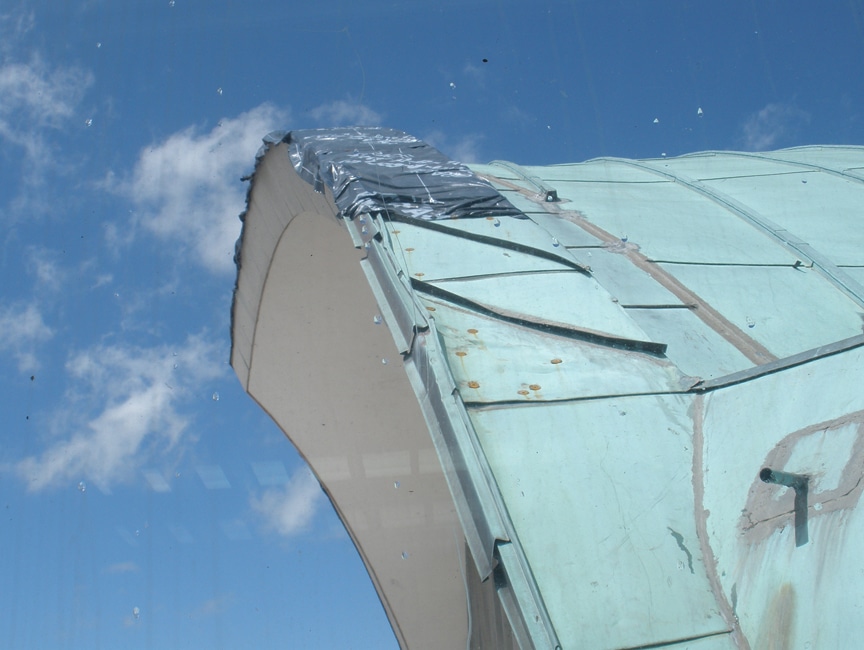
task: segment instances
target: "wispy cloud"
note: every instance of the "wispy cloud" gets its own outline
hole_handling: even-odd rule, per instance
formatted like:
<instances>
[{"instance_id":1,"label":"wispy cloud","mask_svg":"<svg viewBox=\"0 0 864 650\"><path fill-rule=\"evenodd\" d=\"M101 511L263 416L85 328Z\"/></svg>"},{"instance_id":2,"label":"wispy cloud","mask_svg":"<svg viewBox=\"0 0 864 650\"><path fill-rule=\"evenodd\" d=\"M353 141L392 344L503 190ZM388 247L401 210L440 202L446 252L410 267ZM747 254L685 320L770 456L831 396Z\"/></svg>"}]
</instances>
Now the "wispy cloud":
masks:
<instances>
[{"instance_id":1,"label":"wispy cloud","mask_svg":"<svg viewBox=\"0 0 864 650\"><path fill-rule=\"evenodd\" d=\"M206 618L222 614L233 604L235 599L232 593L219 596L208 599L196 607L189 613L189 618L196 619Z\"/></svg>"},{"instance_id":2,"label":"wispy cloud","mask_svg":"<svg viewBox=\"0 0 864 650\"><path fill-rule=\"evenodd\" d=\"M750 115L742 127L741 141L745 150L752 151L760 151L782 146L795 136L798 131L810 121L810 114L790 104L770 103L759 111Z\"/></svg>"},{"instance_id":3,"label":"wispy cloud","mask_svg":"<svg viewBox=\"0 0 864 650\"><path fill-rule=\"evenodd\" d=\"M219 273L232 273L234 245L240 231L238 216L243 209L246 189L239 178L252 167L255 154L266 134L289 123L289 113L266 103L234 118L221 120L214 128L205 132L196 127L189 127L141 151L137 162L129 178L118 180L112 177L108 179L108 187L132 199L138 212L134 222L156 237L173 243L177 249L191 251L193 259L211 271ZM131 238L118 238L114 229L106 233L110 244L119 245L128 244Z\"/></svg>"},{"instance_id":4,"label":"wispy cloud","mask_svg":"<svg viewBox=\"0 0 864 650\"><path fill-rule=\"evenodd\" d=\"M324 495L317 480L306 467L294 473L291 479L282 487L265 490L260 497L252 497L250 503L254 511L261 516L266 528L286 537L292 537L305 530L311 523L318 508L324 501Z\"/></svg>"},{"instance_id":5,"label":"wispy cloud","mask_svg":"<svg viewBox=\"0 0 864 650\"><path fill-rule=\"evenodd\" d=\"M424 136L424 141L436 148L450 158L463 163L475 163L480 161L479 147L482 140L482 136L475 134L470 134L457 138L453 138L440 131L432 131Z\"/></svg>"},{"instance_id":6,"label":"wispy cloud","mask_svg":"<svg viewBox=\"0 0 864 650\"><path fill-rule=\"evenodd\" d=\"M0 351L11 355L16 359L19 370L25 373L32 372L38 368L38 363L35 352L36 345L52 338L54 334L53 330L45 324L39 308L35 303L27 304L22 304L0 307L0 330L4 334L0 338Z\"/></svg>"},{"instance_id":7,"label":"wispy cloud","mask_svg":"<svg viewBox=\"0 0 864 650\"><path fill-rule=\"evenodd\" d=\"M92 73L79 67L49 65L37 54L33 54L28 61L18 61L4 62L0 67L0 140L23 149L31 172L25 179L32 184L41 180L43 169L54 165L46 137L46 132L63 128L74 122L78 106L94 79Z\"/></svg>"},{"instance_id":8,"label":"wispy cloud","mask_svg":"<svg viewBox=\"0 0 864 650\"><path fill-rule=\"evenodd\" d=\"M148 348L113 346L97 346L71 356L66 368L76 388L67 396L65 409L56 415L58 431L42 454L25 458L17 463L14 468L31 492L84 479L107 491L116 483L128 482L138 475L136 471L178 446L189 419L180 411L192 388L224 374L224 366L219 362L226 352L201 336L190 336L175 352L167 346Z\"/></svg>"},{"instance_id":9,"label":"wispy cloud","mask_svg":"<svg viewBox=\"0 0 864 650\"><path fill-rule=\"evenodd\" d=\"M366 105L359 102L343 100L337 100L311 109L310 114L314 120L323 126L376 126L381 124L383 119L382 115Z\"/></svg>"},{"instance_id":10,"label":"wispy cloud","mask_svg":"<svg viewBox=\"0 0 864 650\"><path fill-rule=\"evenodd\" d=\"M138 572L140 568L135 562L129 561L124 562L120 562L109 565L103 569L103 573L110 574L121 574Z\"/></svg>"}]
</instances>

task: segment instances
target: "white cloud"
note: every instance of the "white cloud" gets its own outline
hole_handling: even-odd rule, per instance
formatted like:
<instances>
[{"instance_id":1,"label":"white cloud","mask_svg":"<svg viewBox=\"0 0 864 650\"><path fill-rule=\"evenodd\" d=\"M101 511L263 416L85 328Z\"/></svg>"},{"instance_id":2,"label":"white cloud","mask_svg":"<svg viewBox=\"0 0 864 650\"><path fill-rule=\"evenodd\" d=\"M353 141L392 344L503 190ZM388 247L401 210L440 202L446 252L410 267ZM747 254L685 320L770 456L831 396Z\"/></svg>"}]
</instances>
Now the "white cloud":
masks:
<instances>
[{"instance_id":1,"label":"white cloud","mask_svg":"<svg viewBox=\"0 0 864 650\"><path fill-rule=\"evenodd\" d=\"M324 126L332 127L339 126L379 126L382 122L382 115L375 111L365 104L343 100L338 100L312 108L310 112L311 117Z\"/></svg>"},{"instance_id":2,"label":"white cloud","mask_svg":"<svg viewBox=\"0 0 864 650\"><path fill-rule=\"evenodd\" d=\"M78 67L60 66L49 66L37 53L27 62L8 62L0 66L0 139L24 149L28 163L40 167L53 164L45 136L46 129L58 130L67 126L75 117L78 105L93 82L93 74ZM38 180L40 176L36 174L31 181Z\"/></svg>"},{"instance_id":3,"label":"white cloud","mask_svg":"<svg viewBox=\"0 0 864 650\"><path fill-rule=\"evenodd\" d=\"M464 163L473 163L480 162L479 147L482 137L475 134L470 134L458 139L453 139L440 131L433 131L424 136L424 141L434 147L453 160Z\"/></svg>"},{"instance_id":4,"label":"white cloud","mask_svg":"<svg viewBox=\"0 0 864 650\"><path fill-rule=\"evenodd\" d=\"M260 498L252 497L250 503L253 509L263 518L265 527L286 537L297 535L309 526L319 505L323 503L324 495L317 480L308 468L304 468L294 473L290 481L283 486L265 490Z\"/></svg>"},{"instance_id":5,"label":"white cloud","mask_svg":"<svg viewBox=\"0 0 864 650\"><path fill-rule=\"evenodd\" d=\"M86 480L107 491L114 483L132 481L138 469L177 446L189 421L178 410L192 388L224 374L224 366L219 362L225 353L221 348L199 336L190 336L174 353L169 347L141 348L114 346L98 346L72 356L65 367L76 387L68 396L68 407L57 415L59 434L40 455L28 457L17 463L15 469L31 491Z\"/></svg>"},{"instance_id":6,"label":"white cloud","mask_svg":"<svg viewBox=\"0 0 864 650\"><path fill-rule=\"evenodd\" d=\"M53 337L54 331L46 325L39 308L33 303L25 306L19 305L0 308L0 330L3 334L0 338L0 351L10 353L16 358L19 370L25 373L34 371L38 366L34 350L37 343L45 341Z\"/></svg>"},{"instance_id":7,"label":"white cloud","mask_svg":"<svg viewBox=\"0 0 864 650\"><path fill-rule=\"evenodd\" d=\"M783 142L795 136L799 129L810 121L810 115L806 112L791 105L776 103L769 103L759 111L749 116L742 128L742 140L744 149L750 151L760 151L782 146Z\"/></svg>"},{"instance_id":8,"label":"white cloud","mask_svg":"<svg viewBox=\"0 0 864 650\"><path fill-rule=\"evenodd\" d=\"M239 215L244 207L246 186L239 181L244 172L250 170L262 139L268 132L285 126L289 120L288 113L269 104L264 104L234 118L221 120L210 132L201 132L197 127L189 127L142 151L130 178L120 183L109 177L109 186L132 199L139 211L135 221L152 234L175 245L180 251L191 250L195 260L213 272L233 272L234 244L240 232ZM109 243L121 244L121 238L114 236Z\"/></svg>"}]
</instances>

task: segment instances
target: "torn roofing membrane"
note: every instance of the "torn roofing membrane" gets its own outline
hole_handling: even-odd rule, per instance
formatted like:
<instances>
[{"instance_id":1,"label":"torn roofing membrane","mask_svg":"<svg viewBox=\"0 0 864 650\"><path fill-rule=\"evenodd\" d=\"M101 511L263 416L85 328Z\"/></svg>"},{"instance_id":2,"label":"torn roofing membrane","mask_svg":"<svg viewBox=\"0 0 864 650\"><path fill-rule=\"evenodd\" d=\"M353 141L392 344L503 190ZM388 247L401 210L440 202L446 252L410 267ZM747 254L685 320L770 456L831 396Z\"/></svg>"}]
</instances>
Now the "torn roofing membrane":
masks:
<instances>
[{"instance_id":1,"label":"torn roofing membrane","mask_svg":"<svg viewBox=\"0 0 864 650\"><path fill-rule=\"evenodd\" d=\"M426 143L412 136L396 130L377 127L304 130L293 131L281 136L280 140L289 144L292 163L300 176L320 192L325 184L331 188L336 202L344 217L352 219L358 214L384 212L426 220L509 215L519 217L524 216L487 182L479 178L463 164L454 162ZM274 142L281 134L276 132L266 142Z\"/></svg>"}]
</instances>

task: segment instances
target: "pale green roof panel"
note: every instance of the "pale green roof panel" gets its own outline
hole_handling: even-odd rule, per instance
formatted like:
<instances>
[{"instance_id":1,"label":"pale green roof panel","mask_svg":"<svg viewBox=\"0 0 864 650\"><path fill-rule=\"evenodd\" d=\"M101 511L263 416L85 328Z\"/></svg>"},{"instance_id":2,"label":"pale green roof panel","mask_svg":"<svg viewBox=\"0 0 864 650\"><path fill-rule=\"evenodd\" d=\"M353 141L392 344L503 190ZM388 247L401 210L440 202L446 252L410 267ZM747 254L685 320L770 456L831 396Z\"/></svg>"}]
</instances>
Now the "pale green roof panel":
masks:
<instances>
[{"instance_id":1,"label":"pale green roof panel","mask_svg":"<svg viewBox=\"0 0 864 650\"><path fill-rule=\"evenodd\" d=\"M638 183L614 184L558 182L555 186L563 202L559 209L576 211L608 233L631 242L651 259L684 262L706 262L734 264L793 264L796 258L727 209L680 185L670 181L662 183Z\"/></svg>"},{"instance_id":2,"label":"pale green roof panel","mask_svg":"<svg viewBox=\"0 0 864 650\"><path fill-rule=\"evenodd\" d=\"M693 424L688 415L689 398L658 396L544 405L541 409L530 406L469 411L546 604L553 623L564 648L616 649L646 646L729 630L716 605L705 570L695 527L691 469Z\"/></svg>"},{"instance_id":3,"label":"pale green roof panel","mask_svg":"<svg viewBox=\"0 0 864 650\"><path fill-rule=\"evenodd\" d=\"M861 334L864 311L844 294L837 290L819 274L811 269L784 267L750 267L690 265L669 265L662 265L735 324L777 356L782 358L802 351Z\"/></svg>"},{"instance_id":4,"label":"pale green roof panel","mask_svg":"<svg viewBox=\"0 0 864 650\"><path fill-rule=\"evenodd\" d=\"M442 339L452 374L463 399L469 403L528 402L566 400L609 395L684 391L695 382L683 376L673 364L661 357L555 335L511 324L440 300L423 297L424 304L432 308L437 329Z\"/></svg>"},{"instance_id":5,"label":"pale green roof panel","mask_svg":"<svg viewBox=\"0 0 864 650\"><path fill-rule=\"evenodd\" d=\"M861 200L864 193L864 183L824 173L806 171L790 176L727 179L707 182L709 186L737 198L755 212L774 222L832 259L835 264L864 264L864 251L857 240L849 235L850 231L860 229L864 213L864 205Z\"/></svg>"},{"instance_id":6,"label":"pale green roof panel","mask_svg":"<svg viewBox=\"0 0 864 650\"><path fill-rule=\"evenodd\" d=\"M649 340L645 332L633 322L608 292L592 278L577 271L547 273L515 274L506 278L485 276L479 279L444 281L433 284L484 306L514 316L545 323L566 325L585 330L636 340Z\"/></svg>"}]
</instances>

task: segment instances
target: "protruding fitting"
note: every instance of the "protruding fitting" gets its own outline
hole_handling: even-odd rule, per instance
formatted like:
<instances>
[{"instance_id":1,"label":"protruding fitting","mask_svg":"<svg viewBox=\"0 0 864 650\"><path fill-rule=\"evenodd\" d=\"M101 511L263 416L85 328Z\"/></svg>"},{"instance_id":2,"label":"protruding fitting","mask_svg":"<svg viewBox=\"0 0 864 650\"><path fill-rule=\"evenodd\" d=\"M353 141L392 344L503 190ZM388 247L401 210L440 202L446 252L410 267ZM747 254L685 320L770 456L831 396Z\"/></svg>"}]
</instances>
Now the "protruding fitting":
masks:
<instances>
[{"instance_id":1,"label":"protruding fitting","mask_svg":"<svg viewBox=\"0 0 864 650\"><path fill-rule=\"evenodd\" d=\"M794 489L795 493L794 507L795 527L796 546L799 547L807 543L809 539L807 523L809 476L773 470L766 467L761 470L759 476L763 482L781 485Z\"/></svg>"}]
</instances>

